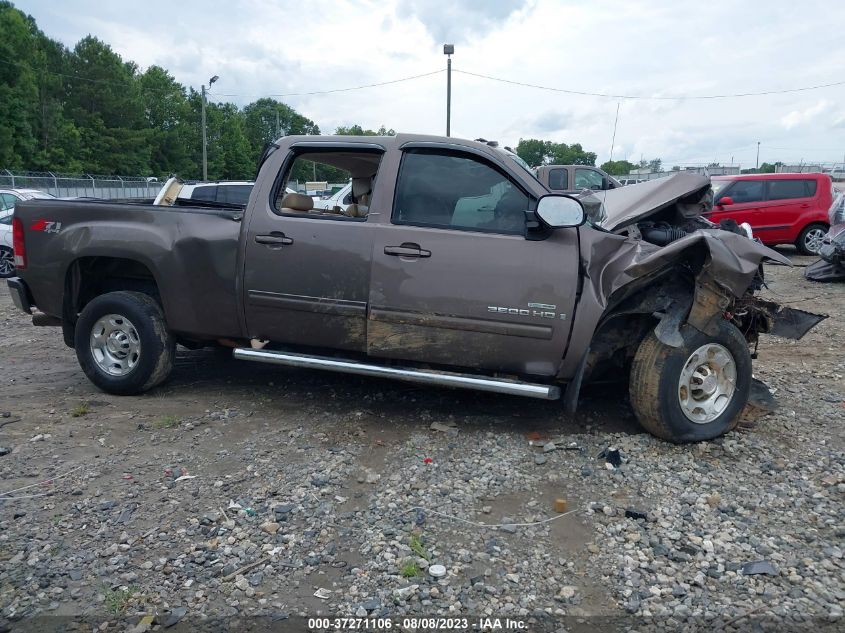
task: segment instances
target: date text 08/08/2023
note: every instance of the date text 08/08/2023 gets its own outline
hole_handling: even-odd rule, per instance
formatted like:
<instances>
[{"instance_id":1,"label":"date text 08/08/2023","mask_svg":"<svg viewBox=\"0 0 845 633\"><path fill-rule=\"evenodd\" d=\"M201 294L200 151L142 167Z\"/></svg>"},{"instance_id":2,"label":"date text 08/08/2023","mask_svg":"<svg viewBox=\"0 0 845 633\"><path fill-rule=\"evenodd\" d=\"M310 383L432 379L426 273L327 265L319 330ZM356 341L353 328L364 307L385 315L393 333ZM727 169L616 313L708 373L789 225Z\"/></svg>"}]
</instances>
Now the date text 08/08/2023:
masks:
<instances>
[{"instance_id":1,"label":"date text 08/08/2023","mask_svg":"<svg viewBox=\"0 0 845 633\"><path fill-rule=\"evenodd\" d=\"M308 618L308 630L316 632L322 631L357 630L378 632L392 630L402 631L406 630L425 631L487 631L510 630L527 630L527 623L519 619L488 617L473 618L459 617L455 618L419 617L404 617L400 619L365 617L338 617L334 618Z\"/></svg>"}]
</instances>

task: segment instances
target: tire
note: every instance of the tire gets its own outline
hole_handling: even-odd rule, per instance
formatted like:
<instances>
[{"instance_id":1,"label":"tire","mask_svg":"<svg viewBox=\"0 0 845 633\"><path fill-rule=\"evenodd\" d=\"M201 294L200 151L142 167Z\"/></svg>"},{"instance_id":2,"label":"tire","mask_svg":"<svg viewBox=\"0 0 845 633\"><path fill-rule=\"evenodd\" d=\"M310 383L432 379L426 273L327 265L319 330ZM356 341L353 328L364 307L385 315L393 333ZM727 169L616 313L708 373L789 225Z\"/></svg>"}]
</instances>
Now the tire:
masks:
<instances>
[{"instance_id":1,"label":"tire","mask_svg":"<svg viewBox=\"0 0 845 633\"><path fill-rule=\"evenodd\" d=\"M634 357L629 380L629 388L631 405L642 427L655 436L674 443L696 442L716 438L734 429L748 400L752 375L751 358L747 342L738 329L726 321L719 320L717 336L710 336L688 325L681 329L684 345L674 348L661 343L652 331L641 343ZM734 365L731 373L729 364L722 370L717 369L726 359L725 352ZM707 393L712 387L714 393L708 397Z\"/></svg>"},{"instance_id":2,"label":"tire","mask_svg":"<svg viewBox=\"0 0 845 633\"><path fill-rule=\"evenodd\" d=\"M108 393L119 395L139 394L163 382L172 370L175 348L174 338L167 328L163 312L157 301L148 295L140 292L116 291L98 296L85 306L76 324L74 338L76 352L79 364L86 375L97 387Z\"/></svg>"},{"instance_id":3,"label":"tire","mask_svg":"<svg viewBox=\"0 0 845 633\"><path fill-rule=\"evenodd\" d=\"M13 251L9 248L0 246L0 278L9 278L15 275L15 265Z\"/></svg>"},{"instance_id":4,"label":"tire","mask_svg":"<svg viewBox=\"0 0 845 633\"><path fill-rule=\"evenodd\" d=\"M822 243L822 239L828 231L827 226L819 223L809 225L802 230L795 244L796 247L802 255L817 255Z\"/></svg>"}]
</instances>

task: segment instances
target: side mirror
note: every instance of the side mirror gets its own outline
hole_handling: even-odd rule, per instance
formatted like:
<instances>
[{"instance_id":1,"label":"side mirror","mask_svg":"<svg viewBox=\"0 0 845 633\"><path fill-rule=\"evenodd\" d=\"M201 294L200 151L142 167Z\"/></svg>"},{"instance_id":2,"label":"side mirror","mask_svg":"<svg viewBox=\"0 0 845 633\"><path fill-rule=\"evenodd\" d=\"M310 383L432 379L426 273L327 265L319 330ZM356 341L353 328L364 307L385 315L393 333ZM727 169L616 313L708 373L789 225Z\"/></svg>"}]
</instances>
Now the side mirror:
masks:
<instances>
[{"instance_id":1,"label":"side mirror","mask_svg":"<svg viewBox=\"0 0 845 633\"><path fill-rule=\"evenodd\" d=\"M559 228L576 227L582 225L586 219L586 214L580 202L574 198L568 196L551 194L543 196L539 199L537 207L536 214L543 223L550 228Z\"/></svg>"},{"instance_id":2,"label":"side mirror","mask_svg":"<svg viewBox=\"0 0 845 633\"><path fill-rule=\"evenodd\" d=\"M722 206L727 206L735 204L732 198L728 196L723 196L725 197L720 198L717 204L717 205Z\"/></svg>"}]
</instances>

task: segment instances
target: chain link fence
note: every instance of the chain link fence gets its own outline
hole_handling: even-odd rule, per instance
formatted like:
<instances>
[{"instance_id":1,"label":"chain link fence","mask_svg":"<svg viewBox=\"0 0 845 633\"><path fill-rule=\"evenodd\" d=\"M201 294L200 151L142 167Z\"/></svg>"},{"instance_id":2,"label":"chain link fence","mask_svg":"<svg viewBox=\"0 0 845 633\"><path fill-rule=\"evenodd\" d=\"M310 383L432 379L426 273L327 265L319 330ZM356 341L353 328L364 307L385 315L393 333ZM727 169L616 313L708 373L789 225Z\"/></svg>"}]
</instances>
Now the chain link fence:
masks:
<instances>
[{"instance_id":1,"label":"chain link fence","mask_svg":"<svg viewBox=\"0 0 845 633\"><path fill-rule=\"evenodd\" d=\"M92 174L74 175L46 172L13 171L2 169L0 173L0 188L23 189L36 189L60 198L88 197L105 199L124 198L155 198L163 184L159 179L140 176L135 177L94 175Z\"/></svg>"}]
</instances>

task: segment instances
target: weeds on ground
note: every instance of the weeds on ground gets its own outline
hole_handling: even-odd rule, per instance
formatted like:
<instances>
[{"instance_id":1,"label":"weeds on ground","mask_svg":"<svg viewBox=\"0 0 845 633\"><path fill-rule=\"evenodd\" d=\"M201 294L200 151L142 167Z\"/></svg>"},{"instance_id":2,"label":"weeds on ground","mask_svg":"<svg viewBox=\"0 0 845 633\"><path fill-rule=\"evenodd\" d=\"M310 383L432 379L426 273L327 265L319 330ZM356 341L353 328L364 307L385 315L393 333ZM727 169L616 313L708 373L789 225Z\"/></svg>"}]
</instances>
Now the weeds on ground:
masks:
<instances>
[{"instance_id":1,"label":"weeds on ground","mask_svg":"<svg viewBox=\"0 0 845 633\"><path fill-rule=\"evenodd\" d=\"M75 418L81 417L89 413L90 413L90 406L85 402L80 403L71 410L70 415Z\"/></svg>"},{"instance_id":2,"label":"weeds on ground","mask_svg":"<svg viewBox=\"0 0 845 633\"><path fill-rule=\"evenodd\" d=\"M104 593L105 599L104 603L108 612L115 616L122 615L127 609L138 591L137 587L131 586L123 589L114 590L110 588L104 589Z\"/></svg>"},{"instance_id":3,"label":"weeds on ground","mask_svg":"<svg viewBox=\"0 0 845 633\"><path fill-rule=\"evenodd\" d=\"M400 573L403 578L410 578L420 576L422 572L418 564L414 560L408 559L402 566L400 569Z\"/></svg>"},{"instance_id":4,"label":"weeds on ground","mask_svg":"<svg viewBox=\"0 0 845 633\"><path fill-rule=\"evenodd\" d=\"M419 535L413 534L410 538L409 545L412 551L420 557L426 560L431 560L431 555L425 548Z\"/></svg>"},{"instance_id":5,"label":"weeds on ground","mask_svg":"<svg viewBox=\"0 0 845 633\"><path fill-rule=\"evenodd\" d=\"M173 428L179 425L180 421L180 417L173 415L167 415L155 420L152 425L154 429L158 429Z\"/></svg>"}]
</instances>

